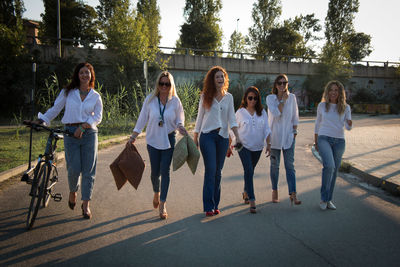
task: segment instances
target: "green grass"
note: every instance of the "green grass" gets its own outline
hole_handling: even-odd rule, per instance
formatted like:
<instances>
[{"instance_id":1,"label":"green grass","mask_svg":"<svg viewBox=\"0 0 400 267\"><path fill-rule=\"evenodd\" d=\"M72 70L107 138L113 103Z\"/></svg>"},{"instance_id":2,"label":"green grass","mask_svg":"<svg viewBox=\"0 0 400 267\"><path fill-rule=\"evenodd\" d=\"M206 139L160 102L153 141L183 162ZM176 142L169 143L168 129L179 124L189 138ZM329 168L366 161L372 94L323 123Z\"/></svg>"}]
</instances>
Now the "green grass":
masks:
<instances>
[{"instance_id":1,"label":"green grass","mask_svg":"<svg viewBox=\"0 0 400 267\"><path fill-rule=\"evenodd\" d=\"M28 163L29 159L29 149L30 129L23 126L17 126L15 127L6 127L0 128L0 172ZM116 137L130 134L133 128L133 124L128 126L108 128L102 127L99 128L99 142ZM35 160L38 156L44 152L46 142L48 136L48 132L44 131L37 132L33 130L32 155L32 160ZM63 151L64 147L64 142L61 140L57 142L57 152Z\"/></svg>"}]
</instances>

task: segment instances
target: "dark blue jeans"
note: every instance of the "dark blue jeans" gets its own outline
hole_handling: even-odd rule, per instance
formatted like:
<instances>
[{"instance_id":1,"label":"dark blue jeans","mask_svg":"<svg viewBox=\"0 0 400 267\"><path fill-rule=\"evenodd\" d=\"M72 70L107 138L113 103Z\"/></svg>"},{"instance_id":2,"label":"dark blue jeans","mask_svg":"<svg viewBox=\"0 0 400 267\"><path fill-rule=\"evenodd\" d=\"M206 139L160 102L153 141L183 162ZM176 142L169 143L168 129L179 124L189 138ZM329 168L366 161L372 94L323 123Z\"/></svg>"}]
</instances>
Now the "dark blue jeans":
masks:
<instances>
[{"instance_id":1,"label":"dark blue jeans","mask_svg":"<svg viewBox=\"0 0 400 267\"><path fill-rule=\"evenodd\" d=\"M200 138L200 148L203 158L205 168L203 190L203 208L206 213L219 208L218 207L220 201L221 185L220 187L221 179L221 173L224 163L229 143L229 138L224 138L218 134L218 130L215 130L208 133L201 133Z\"/></svg>"},{"instance_id":2,"label":"dark blue jeans","mask_svg":"<svg viewBox=\"0 0 400 267\"><path fill-rule=\"evenodd\" d=\"M244 191L248 193L249 200L254 201L255 201L254 187L253 182L254 170L258 162L261 155L262 150L260 151L251 151L243 147L241 151L238 153L242 163L244 171Z\"/></svg>"},{"instance_id":3,"label":"dark blue jeans","mask_svg":"<svg viewBox=\"0 0 400 267\"><path fill-rule=\"evenodd\" d=\"M160 201L165 202L167 197L169 187L170 179L170 167L175 144L176 141L175 136L175 132L171 132L168 136L171 148L163 150L157 149L147 144L147 149L149 154L151 169L151 179L153 187L153 191L156 193L160 192L160 174L161 176L161 188Z\"/></svg>"}]
</instances>

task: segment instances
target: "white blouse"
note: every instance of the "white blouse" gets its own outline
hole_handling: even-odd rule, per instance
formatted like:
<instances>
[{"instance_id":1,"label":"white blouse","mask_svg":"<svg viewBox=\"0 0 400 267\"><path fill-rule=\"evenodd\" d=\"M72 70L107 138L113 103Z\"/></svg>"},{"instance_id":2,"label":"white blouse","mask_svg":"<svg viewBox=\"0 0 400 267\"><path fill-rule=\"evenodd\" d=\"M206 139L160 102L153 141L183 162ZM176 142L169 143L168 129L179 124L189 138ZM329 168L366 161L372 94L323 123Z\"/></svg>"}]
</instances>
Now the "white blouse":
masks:
<instances>
[{"instance_id":1,"label":"white blouse","mask_svg":"<svg viewBox=\"0 0 400 267\"><path fill-rule=\"evenodd\" d=\"M176 95L169 98L166 104L163 116L164 118L164 122L162 126L159 126L160 118L160 104L163 111L164 105L158 102L158 97L151 94L146 97L144 102L137 122L133 131L141 133L147 123L146 134L146 140L147 144L157 149L163 150L171 148L168 136L171 132L175 131L179 126L184 125L184 113L182 104L180 100Z\"/></svg>"},{"instance_id":2,"label":"white blouse","mask_svg":"<svg viewBox=\"0 0 400 267\"><path fill-rule=\"evenodd\" d=\"M203 105L203 95L201 95L199 103L198 111L194 133L208 133L213 130L220 128L219 135L225 138L229 138L229 134L228 123L229 123L230 128L237 127L237 123L235 117L233 97L228 91L219 102L214 98L211 107L207 110Z\"/></svg>"},{"instance_id":3,"label":"white blouse","mask_svg":"<svg viewBox=\"0 0 400 267\"><path fill-rule=\"evenodd\" d=\"M258 116L256 112L252 115L251 115L246 108L240 108L236 113L236 120L238 124L238 131L240 139L242 143L245 148L251 151L258 151L263 150L263 148L266 144L266 139L271 132L268 123L268 117L266 112L263 108L261 116Z\"/></svg>"},{"instance_id":4,"label":"white blouse","mask_svg":"<svg viewBox=\"0 0 400 267\"><path fill-rule=\"evenodd\" d=\"M79 89L71 89L66 97L66 90L62 89L60 93L56 99L54 104L45 114L39 113L38 118L43 120L47 125L59 114L64 107L65 107L64 115L61 121L63 124L76 123L83 123L85 122L91 125L91 128L97 129L97 125L101 122L102 118L103 105L102 102L101 97L98 92L93 89L91 89L86 97L83 101L81 100L80 93Z\"/></svg>"},{"instance_id":5,"label":"white blouse","mask_svg":"<svg viewBox=\"0 0 400 267\"><path fill-rule=\"evenodd\" d=\"M318 106L317 111L317 116L315 126L315 133L319 135L323 135L336 138L344 138L344 126L348 130L352 130L352 127L348 125L347 120L351 120L351 110L349 105L347 105L343 114L341 115L337 112L336 107L338 105L330 103L329 112L326 112L325 102L321 102Z\"/></svg>"},{"instance_id":6,"label":"white blouse","mask_svg":"<svg viewBox=\"0 0 400 267\"><path fill-rule=\"evenodd\" d=\"M276 94L271 94L267 96L266 100L268 107L268 120L271 131L271 149L286 149L290 148L292 144L294 139L293 126L297 126L299 121L299 116L297 103L296 96L289 92L289 96L285 103L281 114L278 107L279 101Z\"/></svg>"}]
</instances>

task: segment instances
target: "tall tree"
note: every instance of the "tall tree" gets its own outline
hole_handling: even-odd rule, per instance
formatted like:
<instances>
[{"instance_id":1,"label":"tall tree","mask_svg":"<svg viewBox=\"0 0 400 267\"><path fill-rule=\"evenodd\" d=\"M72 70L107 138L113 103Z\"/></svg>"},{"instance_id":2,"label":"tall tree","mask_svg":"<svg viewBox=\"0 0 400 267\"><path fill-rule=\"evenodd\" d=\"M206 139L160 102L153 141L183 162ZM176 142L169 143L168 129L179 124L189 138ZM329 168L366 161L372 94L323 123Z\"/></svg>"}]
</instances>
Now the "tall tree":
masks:
<instances>
[{"instance_id":1,"label":"tall tree","mask_svg":"<svg viewBox=\"0 0 400 267\"><path fill-rule=\"evenodd\" d=\"M61 33L62 38L82 40L83 41L77 41L73 43L75 45L82 44L84 45L92 43L100 38L98 31L98 27L96 23L97 14L94 8L80 1L72 0L60 0ZM42 37L48 37L51 39L44 40L44 42L54 44L58 41L55 39L57 36L57 1L51 0L43 0L44 4L45 12L41 14L42 20L40 27L40 32ZM71 44L71 42L62 42L66 44Z\"/></svg>"},{"instance_id":2,"label":"tall tree","mask_svg":"<svg viewBox=\"0 0 400 267\"><path fill-rule=\"evenodd\" d=\"M161 37L159 30L159 26L161 19L159 7L157 5L157 0L139 0L137 4L137 10L138 14L142 15L145 21L148 28L149 36L149 45L155 48L157 48L159 45Z\"/></svg>"},{"instance_id":3,"label":"tall tree","mask_svg":"<svg viewBox=\"0 0 400 267\"><path fill-rule=\"evenodd\" d=\"M351 62L355 62L361 60L367 56L372 52L371 41L371 36L364 33L355 33L355 32L346 36L345 41L347 45L349 55Z\"/></svg>"},{"instance_id":4,"label":"tall tree","mask_svg":"<svg viewBox=\"0 0 400 267\"><path fill-rule=\"evenodd\" d=\"M270 30L270 33L267 39L264 43L265 48L269 51L269 55L270 55L276 60L290 60L288 56L292 56L299 57L305 56L306 52L306 48L304 43L303 38L300 34L286 25L282 25L284 26L274 28Z\"/></svg>"},{"instance_id":5,"label":"tall tree","mask_svg":"<svg viewBox=\"0 0 400 267\"><path fill-rule=\"evenodd\" d=\"M184 11L185 22L181 27L179 40L177 42L177 47L186 48L190 48L206 50L219 50L222 46L222 30L218 23L220 23L219 12L222 7L222 3L221 0L186 0ZM210 54L199 51L195 51L194 54Z\"/></svg>"},{"instance_id":6,"label":"tall tree","mask_svg":"<svg viewBox=\"0 0 400 267\"><path fill-rule=\"evenodd\" d=\"M239 57L238 53L247 53L248 51L248 47L247 49L248 43L248 39L239 32L238 32L235 30L230 37L229 44L229 51L233 52L232 55L234 57Z\"/></svg>"},{"instance_id":7,"label":"tall tree","mask_svg":"<svg viewBox=\"0 0 400 267\"><path fill-rule=\"evenodd\" d=\"M271 30L279 24L277 22L280 16L282 11L281 4L281 0L257 0L253 5L252 13L252 17L254 24L249 29L249 35L253 52L260 54L267 54L270 52L266 46L266 42Z\"/></svg>"}]
</instances>

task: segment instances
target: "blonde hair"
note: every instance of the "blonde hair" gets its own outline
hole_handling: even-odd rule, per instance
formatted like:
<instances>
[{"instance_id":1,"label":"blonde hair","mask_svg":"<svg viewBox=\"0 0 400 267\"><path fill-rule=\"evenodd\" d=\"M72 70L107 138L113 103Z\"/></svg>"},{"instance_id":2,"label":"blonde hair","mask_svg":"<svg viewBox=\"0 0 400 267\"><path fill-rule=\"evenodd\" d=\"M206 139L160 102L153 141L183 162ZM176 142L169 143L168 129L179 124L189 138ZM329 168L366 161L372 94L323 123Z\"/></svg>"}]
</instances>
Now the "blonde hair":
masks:
<instances>
[{"instance_id":1,"label":"blonde hair","mask_svg":"<svg viewBox=\"0 0 400 267\"><path fill-rule=\"evenodd\" d=\"M160 93L160 87L159 83L161 79L161 78L166 77L168 78L171 85L169 92L168 98L170 98L173 96L177 96L176 89L173 76L172 75L172 74L167 71L162 71L158 76L156 80L155 88L150 99L148 100L152 100L154 97L158 97Z\"/></svg>"},{"instance_id":2,"label":"blonde hair","mask_svg":"<svg viewBox=\"0 0 400 267\"><path fill-rule=\"evenodd\" d=\"M325 89L322 97L321 102L325 102L325 106L327 113L329 110L330 104L329 93L331 90L333 85L337 86L339 90L338 91L339 97L338 95L337 111L341 116L344 112L347 104L346 101L346 95L343 84L339 81L333 80L334 81L329 81L325 87Z\"/></svg>"}]
</instances>

